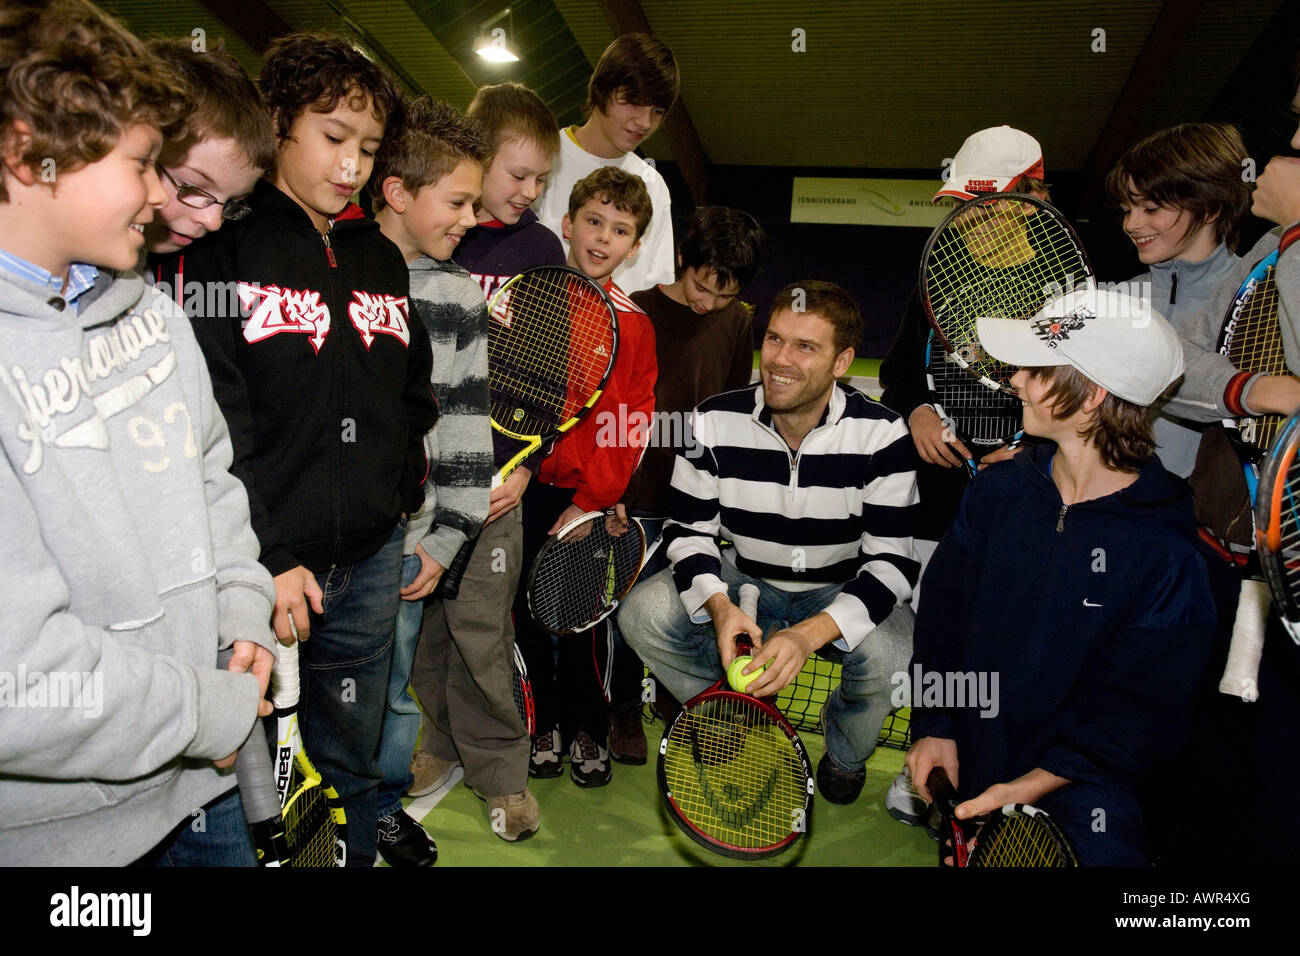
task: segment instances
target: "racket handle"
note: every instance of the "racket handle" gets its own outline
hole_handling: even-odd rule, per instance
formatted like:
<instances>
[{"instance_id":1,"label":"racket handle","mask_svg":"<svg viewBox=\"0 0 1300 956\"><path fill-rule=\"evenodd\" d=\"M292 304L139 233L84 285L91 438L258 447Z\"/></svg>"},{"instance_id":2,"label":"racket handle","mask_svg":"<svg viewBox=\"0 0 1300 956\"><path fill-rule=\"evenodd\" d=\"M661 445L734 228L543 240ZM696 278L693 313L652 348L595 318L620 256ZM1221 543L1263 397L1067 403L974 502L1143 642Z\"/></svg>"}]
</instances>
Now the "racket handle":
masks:
<instances>
[{"instance_id":1,"label":"racket handle","mask_svg":"<svg viewBox=\"0 0 1300 956\"><path fill-rule=\"evenodd\" d=\"M758 587L750 582L739 586L738 605L741 611L752 620L756 621L758 604L760 592ZM735 637L742 654L748 654L752 649L752 642L747 633L742 632Z\"/></svg>"},{"instance_id":2,"label":"racket handle","mask_svg":"<svg viewBox=\"0 0 1300 956\"><path fill-rule=\"evenodd\" d=\"M461 581L478 539L476 538L465 541L440 579L438 584L433 593L434 598L451 600L458 597Z\"/></svg>"},{"instance_id":3,"label":"racket handle","mask_svg":"<svg viewBox=\"0 0 1300 956\"><path fill-rule=\"evenodd\" d=\"M1226 666L1219 683L1220 692L1238 697L1247 702L1258 700L1258 674L1270 604L1269 592L1264 582L1251 578L1242 581Z\"/></svg>"},{"instance_id":4,"label":"racket handle","mask_svg":"<svg viewBox=\"0 0 1300 956\"><path fill-rule=\"evenodd\" d=\"M956 795L955 790L943 766L934 766L927 778L927 788L934 802L942 808L950 808L956 804Z\"/></svg>"},{"instance_id":5,"label":"racket handle","mask_svg":"<svg viewBox=\"0 0 1300 956\"><path fill-rule=\"evenodd\" d=\"M246 821L252 826L277 817L281 810L276 789L269 747L262 729L261 718L256 718L249 735L236 754L235 769ZM217 663L219 669L227 669L233 654L233 647L219 652Z\"/></svg>"}]
</instances>

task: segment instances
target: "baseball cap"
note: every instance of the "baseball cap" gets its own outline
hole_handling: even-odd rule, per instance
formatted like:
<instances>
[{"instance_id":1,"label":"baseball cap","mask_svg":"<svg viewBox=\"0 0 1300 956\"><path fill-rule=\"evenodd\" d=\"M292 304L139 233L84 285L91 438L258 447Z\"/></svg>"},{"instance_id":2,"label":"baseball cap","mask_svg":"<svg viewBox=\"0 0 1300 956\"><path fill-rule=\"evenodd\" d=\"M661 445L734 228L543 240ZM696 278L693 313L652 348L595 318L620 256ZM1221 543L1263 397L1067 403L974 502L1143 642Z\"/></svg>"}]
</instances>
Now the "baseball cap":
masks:
<instances>
[{"instance_id":1,"label":"baseball cap","mask_svg":"<svg viewBox=\"0 0 1300 956\"><path fill-rule=\"evenodd\" d=\"M1142 406L1149 406L1185 371L1181 341L1171 325L1152 306L1149 298L1089 284L1053 300L1030 320L977 317L978 337L985 351L1002 362L1019 367L1071 365L1112 394Z\"/></svg>"},{"instance_id":2,"label":"baseball cap","mask_svg":"<svg viewBox=\"0 0 1300 956\"><path fill-rule=\"evenodd\" d=\"M1006 125L980 130L967 138L953 159L948 181L933 197L932 202L944 196L953 196L963 200L973 199L977 194L1002 192L1023 175L1042 180L1045 174L1042 150L1038 140L1026 133Z\"/></svg>"}]
</instances>

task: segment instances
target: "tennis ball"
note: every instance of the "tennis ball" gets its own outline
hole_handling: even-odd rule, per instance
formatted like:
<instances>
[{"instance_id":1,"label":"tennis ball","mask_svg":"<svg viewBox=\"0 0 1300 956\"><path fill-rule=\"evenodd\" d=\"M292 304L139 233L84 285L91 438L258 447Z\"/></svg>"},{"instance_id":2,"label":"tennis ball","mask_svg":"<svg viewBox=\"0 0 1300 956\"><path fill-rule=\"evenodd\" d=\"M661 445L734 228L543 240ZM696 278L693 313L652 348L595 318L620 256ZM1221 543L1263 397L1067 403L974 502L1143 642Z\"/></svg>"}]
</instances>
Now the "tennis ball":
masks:
<instances>
[{"instance_id":1,"label":"tennis ball","mask_svg":"<svg viewBox=\"0 0 1300 956\"><path fill-rule=\"evenodd\" d=\"M728 684L733 689L739 692L744 692L747 686L765 670L770 662L765 663L762 668L747 675L742 673L743 669L754 659L749 655L740 655L735 658L728 668L727 673Z\"/></svg>"}]
</instances>

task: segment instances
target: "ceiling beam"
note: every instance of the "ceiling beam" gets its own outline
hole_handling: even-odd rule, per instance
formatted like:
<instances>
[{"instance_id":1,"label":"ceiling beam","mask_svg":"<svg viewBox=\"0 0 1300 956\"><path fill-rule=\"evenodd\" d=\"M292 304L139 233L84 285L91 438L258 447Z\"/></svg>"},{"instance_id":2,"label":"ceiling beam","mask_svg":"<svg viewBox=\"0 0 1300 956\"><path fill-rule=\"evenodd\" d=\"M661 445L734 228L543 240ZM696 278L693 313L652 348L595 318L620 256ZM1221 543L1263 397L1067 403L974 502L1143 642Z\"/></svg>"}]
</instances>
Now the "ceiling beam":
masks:
<instances>
[{"instance_id":1,"label":"ceiling beam","mask_svg":"<svg viewBox=\"0 0 1300 956\"><path fill-rule=\"evenodd\" d=\"M667 138L672 155L696 205L706 205L708 200L709 159L685 105L679 97L665 118L662 127ZM638 0L600 0L600 5L616 37L626 33L654 33Z\"/></svg>"},{"instance_id":2,"label":"ceiling beam","mask_svg":"<svg viewBox=\"0 0 1300 956\"><path fill-rule=\"evenodd\" d=\"M1087 219L1103 201L1105 177L1122 155L1135 141L1135 134L1153 90L1158 89L1173 70L1185 37L1194 25L1203 5L1203 0L1167 0L1152 27L1123 88L1113 105L1111 112L1082 171L1082 191L1077 218Z\"/></svg>"},{"instance_id":3,"label":"ceiling beam","mask_svg":"<svg viewBox=\"0 0 1300 956\"><path fill-rule=\"evenodd\" d=\"M200 0L201 4L236 33L241 40L260 55L264 53L273 39L293 31L293 27L260 0Z\"/></svg>"}]
</instances>

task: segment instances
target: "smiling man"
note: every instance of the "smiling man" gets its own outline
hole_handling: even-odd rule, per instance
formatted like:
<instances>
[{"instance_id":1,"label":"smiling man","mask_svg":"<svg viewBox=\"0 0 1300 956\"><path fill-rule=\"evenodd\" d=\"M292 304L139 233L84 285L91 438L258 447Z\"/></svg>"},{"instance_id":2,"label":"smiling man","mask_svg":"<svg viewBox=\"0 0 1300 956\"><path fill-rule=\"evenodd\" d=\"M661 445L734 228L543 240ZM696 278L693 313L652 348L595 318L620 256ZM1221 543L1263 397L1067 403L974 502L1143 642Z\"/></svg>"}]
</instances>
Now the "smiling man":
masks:
<instances>
[{"instance_id":1,"label":"smiling man","mask_svg":"<svg viewBox=\"0 0 1300 956\"><path fill-rule=\"evenodd\" d=\"M906 606L919 569L913 553L912 530L917 494L909 434L900 416L835 380L846 372L863 328L859 306L846 291L830 283L807 279L787 287L776 295L761 352L761 385L716 395L697 406L692 420L697 448L675 460L664 539L672 566L636 588L625 602L618 620L627 640L675 697L687 701L717 680L735 656L734 636L743 631L757 640L750 673L768 667L746 689L756 696L771 696L789 683L814 651L843 662L843 679L822 713L827 751L817 769L818 786L826 800L851 803L862 789L865 765L890 706L891 675L905 669L911 646L912 613ZM758 621L750 620L730 598L744 582L760 587ZM734 543L735 552L719 553L717 535Z\"/></svg>"}]
</instances>

